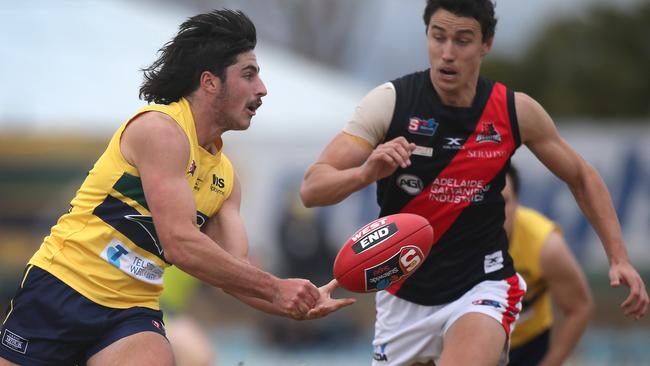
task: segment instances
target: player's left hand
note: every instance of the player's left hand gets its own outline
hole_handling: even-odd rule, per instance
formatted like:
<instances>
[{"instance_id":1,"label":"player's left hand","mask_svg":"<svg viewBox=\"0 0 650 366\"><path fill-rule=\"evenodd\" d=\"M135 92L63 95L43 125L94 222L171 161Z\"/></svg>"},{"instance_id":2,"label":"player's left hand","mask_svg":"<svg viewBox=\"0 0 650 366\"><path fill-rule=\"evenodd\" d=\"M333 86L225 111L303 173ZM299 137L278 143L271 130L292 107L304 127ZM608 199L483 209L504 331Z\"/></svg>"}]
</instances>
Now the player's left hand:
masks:
<instances>
[{"instance_id":1,"label":"player's left hand","mask_svg":"<svg viewBox=\"0 0 650 366\"><path fill-rule=\"evenodd\" d=\"M638 273L628 261L622 263L612 264L609 271L610 283L612 287L618 287L621 283L630 288L630 292L628 296L621 305L625 316L634 317L637 321L644 316L647 310L649 302L648 294L644 282Z\"/></svg>"},{"instance_id":2,"label":"player's left hand","mask_svg":"<svg viewBox=\"0 0 650 366\"><path fill-rule=\"evenodd\" d=\"M318 288L320 294L320 298L314 308L310 309L306 315L305 319L309 320L321 318L341 308L352 304L356 302L355 298L333 299L331 296L332 291L338 287L338 281L334 279L327 284Z\"/></svg>"}]
</instances>

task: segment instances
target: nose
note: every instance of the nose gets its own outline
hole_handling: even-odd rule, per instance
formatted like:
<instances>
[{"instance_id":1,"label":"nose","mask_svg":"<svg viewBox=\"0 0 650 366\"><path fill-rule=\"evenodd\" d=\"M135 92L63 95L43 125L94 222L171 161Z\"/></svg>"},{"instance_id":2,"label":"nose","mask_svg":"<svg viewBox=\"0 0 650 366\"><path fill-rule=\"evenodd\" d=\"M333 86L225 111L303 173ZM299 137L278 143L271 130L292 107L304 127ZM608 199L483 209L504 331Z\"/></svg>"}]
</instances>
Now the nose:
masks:
<instances>
[{"instance_id":1,"label":"nose","mask_svg":"<svg viewBox=\"0 0 650 366\"><path fill-rule=\"evenodd\" d=\"M443 44L442 49L442 57L444 61L453 61L455 57L454 46L452 41L448 40Z\"/></svg>"},{"instance_id":2,"label":"nose","mask_svg":"<svg viewBox=\"0 0 650 366\"><path fill-rule=\"evenodd\" d=\"M264 83L261 78L257 79L259 80L256 90L256 94L258 97L262 97L267 95L267 89Z\"/></svg>"}]
</instances>

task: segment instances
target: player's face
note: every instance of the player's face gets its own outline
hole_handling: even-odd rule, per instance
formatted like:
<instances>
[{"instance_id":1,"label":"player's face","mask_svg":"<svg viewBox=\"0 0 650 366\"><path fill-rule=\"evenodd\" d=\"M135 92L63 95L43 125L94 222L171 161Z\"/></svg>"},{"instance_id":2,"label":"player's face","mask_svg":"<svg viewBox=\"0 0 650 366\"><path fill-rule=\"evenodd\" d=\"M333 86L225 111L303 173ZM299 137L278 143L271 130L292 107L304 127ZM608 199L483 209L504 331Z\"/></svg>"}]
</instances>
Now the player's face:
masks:
<instances>
[{"instance_id":1,"label":"player's face","mask_svg":"<svg viewBox=\"0 0 650 366\"><path fill-rule=\"evenodd\" d=\"M482 33L480 24L476 19L469 17L461 17L445 10L440 9L432 15L427 32L429 58L431 65L431 76L433 84L439 92L453 93L474 92L482 57L491 49L492 39L485 43L482 39Z\"/></svg>"},{"instance_id":2,"label":"player's face","mask_svg":"<svg viewBox=\"0 0 650 366\"><path fill-rule=\"evenodd\" d=\"M259 75L260 68L258 66L255 53L252 50L241 54L237 56L237 61L226 69L226 79L215 101L215 106L219 115L220 124L227 130L246 130L250 125L252 117L256 114L256 110L262 105L262 97L267 94L267 90Z\"/></svg>"},{"instance_id":3,"label":"player's face","mask_svg":"<svg viewBox=\"0 0 650 366\"><path fill-rule=\"evenodd\" d=\"M505 203L505 219L504 228L509 236L512 230L513 221L517 205L518 205L518 199L514 191L511 177L508 174L506 177L506 183L502 193Z\"/></svg>"}]
</instances>

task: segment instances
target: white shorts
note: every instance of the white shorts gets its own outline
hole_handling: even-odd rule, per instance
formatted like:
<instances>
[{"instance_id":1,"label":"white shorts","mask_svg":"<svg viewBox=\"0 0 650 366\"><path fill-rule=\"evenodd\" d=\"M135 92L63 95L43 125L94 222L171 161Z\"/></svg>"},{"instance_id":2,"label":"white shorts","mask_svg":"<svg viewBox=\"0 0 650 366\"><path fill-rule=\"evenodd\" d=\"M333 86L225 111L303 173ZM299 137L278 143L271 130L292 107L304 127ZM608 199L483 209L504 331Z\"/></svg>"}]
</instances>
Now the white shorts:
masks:
<instances>
[{"instance_id":1,"label":"white shorts","mask_svg":"<svg viewBox=\"0 0 650 366\"><path fill-rule=\"evenodd\" d=\"M436 306L424 306L401 299L385 291L381 291L376 294L376 309L375 336L373 342L374 352L372 366L409 365L416 362L425 363L432 360L437 363L442 351L444 335L451 325L464 314L475 312L486 314L501 323L509 336L499 362L500 366L506 364L509 345L509 337L521 310L521 301L526 290L526 283L519 274L500 281L485 281L478 284L458 299L450 303Z\"/></svg>"}]
</instances>

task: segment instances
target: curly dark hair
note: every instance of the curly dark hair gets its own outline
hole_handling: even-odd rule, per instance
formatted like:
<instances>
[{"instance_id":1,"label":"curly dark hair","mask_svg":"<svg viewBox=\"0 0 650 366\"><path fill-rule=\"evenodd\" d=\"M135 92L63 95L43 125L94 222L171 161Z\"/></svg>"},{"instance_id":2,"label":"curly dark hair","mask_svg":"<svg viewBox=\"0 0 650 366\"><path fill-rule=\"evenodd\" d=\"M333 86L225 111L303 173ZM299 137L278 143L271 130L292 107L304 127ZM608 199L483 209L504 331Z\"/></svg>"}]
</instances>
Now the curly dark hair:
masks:
<instances>
[{"instance_id":1,"label":"curly dark hair","mask_svg":"<svg viewBox=\"0 0 650 366\"><path fill-rule=\"evenodd\" d=\"M250 19L241 11L222 9L194 16L182 23L176 36L159 50L160 57L148 67L143 69L144 79L139 92L140 98L150 103L167 104L178 101L182 97L189 95L198 88L201 74L205 71L210 71L224 81L226 76L225 71L227 67L235 63L238 55L254 49L256 45L256 28Z\"/></svg>"},{"instance_id":2,"label":"curly dark hair","mask_svg":"<svg viewBox=\"0 0 650 366\"><path fill-rule=\"evenodd\" d=\"M432 15L439 9L443 9L452 13L458 16L469 17L476 19L481 26L483 36L482 41L486 42L494 36L497 22L495 15L495 3L491 0L427 0L427 4L424 11L423 18L426 28L428 32L429 23Z\"/></svg>"}]
</instances>

